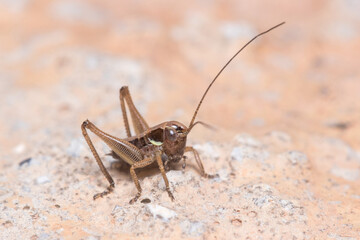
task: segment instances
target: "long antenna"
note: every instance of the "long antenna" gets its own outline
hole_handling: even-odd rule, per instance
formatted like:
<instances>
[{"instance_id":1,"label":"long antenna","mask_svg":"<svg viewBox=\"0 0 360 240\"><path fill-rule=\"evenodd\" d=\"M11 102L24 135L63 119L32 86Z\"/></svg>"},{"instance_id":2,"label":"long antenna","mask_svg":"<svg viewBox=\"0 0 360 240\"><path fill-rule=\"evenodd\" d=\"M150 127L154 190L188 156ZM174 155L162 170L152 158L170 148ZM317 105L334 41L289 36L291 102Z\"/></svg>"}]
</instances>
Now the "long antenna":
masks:
<instances>
[{"instance_id":1,"label":"long antenna","mask_svg":"<svg viewBox=\"0 0 360 240\"><path fill-rule=\"evenodd\" d=\"M206 90L201 99L198 105L191 121L189 127L190 129L194 122L197 115L199 109L207 93L213 84L219 76L223 71L236 56L245 48L258 37L265 34L278 27L286 23L284 22L281 23L259 34L254 37L241 48L229 61L225 64L212 81Z\"/></svg>"}]
</instances>

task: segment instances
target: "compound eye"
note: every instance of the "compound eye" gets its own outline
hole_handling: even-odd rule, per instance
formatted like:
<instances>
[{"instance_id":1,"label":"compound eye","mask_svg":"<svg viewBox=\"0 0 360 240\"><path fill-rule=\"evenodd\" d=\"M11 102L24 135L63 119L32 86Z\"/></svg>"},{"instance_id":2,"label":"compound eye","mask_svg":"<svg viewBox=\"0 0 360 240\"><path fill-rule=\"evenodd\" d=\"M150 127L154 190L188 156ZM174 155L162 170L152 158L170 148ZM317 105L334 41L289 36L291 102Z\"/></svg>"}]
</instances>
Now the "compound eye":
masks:
<instances>
[{"instance_id":1,"label":"compound eye","mask_svg":"<svg viewBox=\"0 0 360 240\"><path fill-rule=\"evenodd\" d=\"M177 137L177 135L176 130L172 128L168 128L167 131L167 138L171 141L175 141Z\"/></svg>"}]
</instances>

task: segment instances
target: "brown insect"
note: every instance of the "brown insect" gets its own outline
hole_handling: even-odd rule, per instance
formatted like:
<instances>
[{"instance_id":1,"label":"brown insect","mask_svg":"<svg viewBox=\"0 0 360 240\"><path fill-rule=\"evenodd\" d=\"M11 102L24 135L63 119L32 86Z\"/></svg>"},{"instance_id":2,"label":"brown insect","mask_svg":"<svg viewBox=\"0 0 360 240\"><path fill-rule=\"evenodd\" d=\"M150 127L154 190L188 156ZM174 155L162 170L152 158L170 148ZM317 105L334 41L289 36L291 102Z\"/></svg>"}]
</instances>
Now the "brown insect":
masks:
<instances>
[{"instance_id":1,"label":"brown insect","mask_svg":"<svg viewBox=\"0 0 360 240\"><path fill-rule=\"evenodd\" d=\"M184 160L183 169L186 165L186 159L185 152L193 152L197 164L203 177L211 178L215 176L206 173L197 151L192 146L186 146L187 135L196 124L205 124L199 121L195 122L198 111L207 93L220 74L237 55L254 40L258 37L285 23L283 22L257 35L247 43L225 64L212 81L203 95L197 107L190 123L188 127L181 123L176 121L170 121L162 123L150 128L133 103L128 87L125 86L120 89L120 102L127 134L127 138L121 139L106 133L101 130L88 120L84 121L81 126L83 135L93 154L102 172L110 184L105 191L94 195L94 200L104 196L112 192L115 185L113 180L109 173L104 166L88 134L86 129L88 129L96 135L108 145L112 151L112 155L130 166L130 173L138 191L135 197L130 200L131 205L141 196L141 188L135 169L146 167L156 162L164 180L169 197L174 200L173 194L171 192L165 170L170 170L169 163L177 163L181 160ZM129 123L125 106L125 103L127 103L136 135L131 135Z\"/></svg>"}]
</instances>

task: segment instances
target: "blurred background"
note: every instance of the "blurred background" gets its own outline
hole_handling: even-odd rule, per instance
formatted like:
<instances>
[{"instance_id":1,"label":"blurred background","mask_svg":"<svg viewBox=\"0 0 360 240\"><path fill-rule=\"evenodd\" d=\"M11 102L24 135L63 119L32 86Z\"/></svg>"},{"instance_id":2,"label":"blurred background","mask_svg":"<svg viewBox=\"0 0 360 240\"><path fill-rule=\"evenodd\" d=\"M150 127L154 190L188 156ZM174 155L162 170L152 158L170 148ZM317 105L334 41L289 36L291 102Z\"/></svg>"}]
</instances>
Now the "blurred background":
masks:
<instances>
[{"instance_id":1,"label":"blurred background","mask_svg":"<svg viewBox=\"0 0 360 240\"><path fill-rule=\"evenodd\" d=\"M315 132L343 138L354 146L360 147L360 100L359 93L360 87L358 63L360 18L358 1L303 1L299 2L277 1L273 2L253 1L179 1L170 3L166 1L81 1L1 0L0 5L0 91L2 103L0 111L1 151L5 152L22 142L37 140L40 133L48 137L60 133L66 142L80 135L79 126L84 119L88 118L105 129L119 135L123 134L122 116L119 106L118 91L121 86L128 85L137 105L151 126L166 120L176 119L188 125L195 108L209 82L228 59L246 42L258 33L283 21L288 23L254 42L229 66L211 90L202 107L198 118L230 133L243 132L263 133L272 129L286 130L300 134ZM196 130L199 138L209 130Z\"/></svg>"},{"instance_id":2,"label":"blurred background","mask_svg":"<svg viewBox=\"0 0 360 240\"><path fill-rule=\"evenodd\" d=\"M312 227L324 223L333 215L332 223L351 224L358 214L360 193L357 188L360 177L360 83L359 75L360 31L360 0L251 1L227 0L170 1L160 0L147 1L73 0L0 0L0 184L8 187L0 189L0 199L12 203L4 194L18 186L20 193L32 185L23 181L34 181L41 193L43 184L51 181L54 192L71 185L79 179L90 181L87 198L90 205L93 184L103 190L106 181L98 177L100 173L82 137L80 126L85 119L89 119L104 131L119 137L126 137L119 102L119 88L128 85L134 101L150 126L169 120L176 120L188 125L201 96L212 79L231 56L255 35L285 20L284 25L258 39L244 50L225 70L208 94L197 118L214 126L217 131L196 127L189 138L190 144L210 142L217 146L224 146L239 134L248 134L257 137L272 133L289 148L305 152L309 161L305 172L315 193L301 203L305 207ZM322 199L332 200L335 194L339 203L336 218L331 204L327 206L323 216ZM40 168L18 169L18 163L30 157ZM296 195L298 187L284 185L281 189ZM288 166L275 173L281 178L285 176ZM299 181L308 190L309 185L300 174ZM225 160L231 155L220 151ZM128 191L134 191L133 185L129 184ZM255 177L251 170L248 177ZM305 195L299 192L299 199ZM321 200L313 202L318 196ZM129 194L124 196L125 202Z\"/></svg>"}]
</instances>

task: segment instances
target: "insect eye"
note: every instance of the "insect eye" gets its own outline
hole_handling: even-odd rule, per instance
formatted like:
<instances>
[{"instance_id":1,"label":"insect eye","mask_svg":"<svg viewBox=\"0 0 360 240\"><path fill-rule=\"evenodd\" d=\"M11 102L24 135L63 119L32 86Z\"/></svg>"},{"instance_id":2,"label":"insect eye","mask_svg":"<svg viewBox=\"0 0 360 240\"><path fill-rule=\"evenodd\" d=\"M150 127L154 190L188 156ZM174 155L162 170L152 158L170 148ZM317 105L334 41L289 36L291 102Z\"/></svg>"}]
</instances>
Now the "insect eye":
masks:
<instances>
[{"instance_id":1,"label":"insect eye","mask_svg":"<svg viewBox=\"0 0 360 240\"><path fill-rule=\"evenodd\" d=\"M177 137L177 134L175 129L171 128L170 128L166 131L167 133L167 138L171 141L175 141Z\"/></svg>"}]
</instances>

